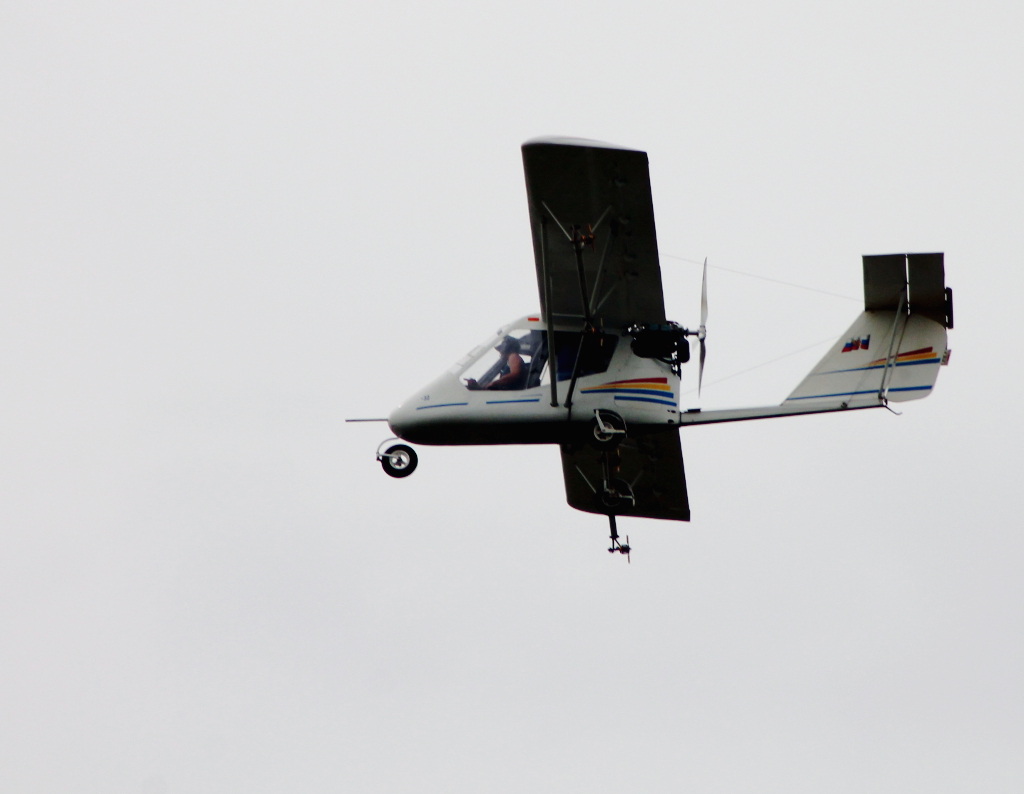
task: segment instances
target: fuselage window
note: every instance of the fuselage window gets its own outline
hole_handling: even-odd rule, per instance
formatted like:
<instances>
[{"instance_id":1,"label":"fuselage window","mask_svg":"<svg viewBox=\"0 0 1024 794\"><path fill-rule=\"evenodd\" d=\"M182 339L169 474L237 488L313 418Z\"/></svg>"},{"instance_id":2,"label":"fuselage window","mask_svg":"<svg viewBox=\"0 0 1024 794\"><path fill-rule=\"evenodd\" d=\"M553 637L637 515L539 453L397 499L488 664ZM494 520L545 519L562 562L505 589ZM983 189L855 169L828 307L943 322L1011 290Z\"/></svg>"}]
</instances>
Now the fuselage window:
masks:
<instances>
[{"instance_id":1,"label":"fuselage window","mask_svg":"<svg viewBox=\"0 0 1024 794\"><path fill-rule=\"evenodd\" d=\"M555 337L558 365L558 381L571 380L576 362L577 354L580 354L579 377L607 372L619 337L613 334L588 334L581 350L580 343L582 334L578 332L569 332L555 331Z\"/></svg>"},{"instance_id":2,"label":"fuselage window","mask_svg":"<svg viewBox=\"0 0 1024 794\"><path fill-rule=\"evenodd\" d=\"M460 373L468 390L515 391L534 388L549 380L547 333L540 330L514 330L502 337L498 337L487 350L481 353ZM579 377L607 372L619 338L613 334L587 334L582 347L580 342L583 335L579 332L555 331L559 382L571 379L579 355Z\"/></svg>"}]
</instances>

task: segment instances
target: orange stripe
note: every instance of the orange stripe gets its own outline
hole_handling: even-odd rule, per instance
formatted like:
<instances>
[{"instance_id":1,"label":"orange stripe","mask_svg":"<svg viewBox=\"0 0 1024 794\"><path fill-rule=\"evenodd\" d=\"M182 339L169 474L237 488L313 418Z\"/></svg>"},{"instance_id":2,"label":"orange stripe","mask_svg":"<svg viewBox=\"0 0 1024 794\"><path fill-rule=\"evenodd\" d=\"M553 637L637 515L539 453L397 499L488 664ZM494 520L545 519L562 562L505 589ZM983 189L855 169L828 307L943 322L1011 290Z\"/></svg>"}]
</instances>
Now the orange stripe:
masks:
<instances>
[{"instance_id":1,"label":"orange stripe","mask_svg":"<svg viewBox=\"0 0 1024 794\"><path fill-rule=\"evenodd\" d=\"M896 359L896 363L914 360L924 360L932 358L938 358L937 354L930 352L926 353L912 354L901 354ZM885 363L886 359L884 357L871 362L869 366L873 366Z\"/></svg>"}]
</instances>

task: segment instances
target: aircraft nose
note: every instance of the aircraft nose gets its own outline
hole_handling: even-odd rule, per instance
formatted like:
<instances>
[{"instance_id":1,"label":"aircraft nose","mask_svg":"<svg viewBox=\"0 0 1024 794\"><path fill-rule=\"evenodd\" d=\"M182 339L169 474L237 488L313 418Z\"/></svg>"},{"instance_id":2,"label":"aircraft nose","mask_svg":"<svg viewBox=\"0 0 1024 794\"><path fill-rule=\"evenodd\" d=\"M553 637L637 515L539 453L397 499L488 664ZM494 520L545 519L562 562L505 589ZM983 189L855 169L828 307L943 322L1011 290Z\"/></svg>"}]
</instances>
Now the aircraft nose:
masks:
<instances>
[{"instance_id":1,"label":"aircraft nose","mask_svg":"<svg viewBox=\"0 0 1024 794\"><path fill-rule=\"evenodd\" d=\"M388 417L388 424L391 430L397 437L405 439L407 432L411 429L415 422L415 409L412 407L407 402L395 409Z\"/></svg>"},{"instance_id":2,"label":"aircraft nose","mask_svg":"<svg viewBox=\"0 0 1024 794\"><path fill-rule=\"evenodd\" d=\"M437 440L438 419L443 426L449 417L437 416L437 412L422 409L437 407L441 404L446 405L453 404L467 406L466 397L453 397L453 391L457 395L465 390L451 374L446 373L423 389L413 394L389 415L388 424L394 434L400 438L413 443L445 443Z\"/></svg>"}]
</instances>

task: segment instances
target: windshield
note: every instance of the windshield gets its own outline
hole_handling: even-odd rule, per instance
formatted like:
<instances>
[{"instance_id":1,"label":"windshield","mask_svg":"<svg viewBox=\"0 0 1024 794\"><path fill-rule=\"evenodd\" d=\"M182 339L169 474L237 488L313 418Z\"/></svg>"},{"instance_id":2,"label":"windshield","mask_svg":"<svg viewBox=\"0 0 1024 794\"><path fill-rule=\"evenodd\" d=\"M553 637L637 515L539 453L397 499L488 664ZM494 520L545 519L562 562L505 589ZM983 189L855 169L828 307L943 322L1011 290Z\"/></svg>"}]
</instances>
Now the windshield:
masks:
<instances>
[{"instance_id":1,"label":"windshield","mask_svg":"<svg viewBox=\"0 0 1024 794\"><path fill-rule=\"evenodd\" d=\"M504 335L493 338L489 347L482 346L471 354L472 360L464 366L460 376L469 390L521 390L539 386L547 358L543 332L538 330L513 329Z\"/></svg>"},{"instance_id":2,"label":"windshield","mask_svg":"<svg viewBox=\"0 0 1024 794\"><path fill-rule=\"evenodd\" d=\"M549 382L547 334L541 330L521 327L504 330L473 350L451 370L469 390L516 391L533 388ZM571 379L579 353L579 377L606 372L619 339L615 334L590 334L581 349L581 332L555 331L558 365L558 381Z\"/></svg>"}]
</instances>

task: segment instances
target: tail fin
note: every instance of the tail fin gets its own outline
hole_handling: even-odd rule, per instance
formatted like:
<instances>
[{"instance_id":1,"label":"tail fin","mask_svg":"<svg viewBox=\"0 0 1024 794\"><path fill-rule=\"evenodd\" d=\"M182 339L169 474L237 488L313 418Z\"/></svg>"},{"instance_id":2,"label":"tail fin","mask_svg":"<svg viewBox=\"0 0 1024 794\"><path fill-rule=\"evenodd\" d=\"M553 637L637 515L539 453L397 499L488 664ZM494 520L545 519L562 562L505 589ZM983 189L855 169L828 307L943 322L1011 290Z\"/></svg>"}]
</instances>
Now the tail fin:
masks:
<instances>
[{"instance_id":1,"label":"tail fin","mask_svg":"<svg viewBox=\"0 0 1024 794\"><path fill-rule=\"evenodd\" d=\"M947 330L953 327L952 290L945 287L943 253L863 256L865 300L865 310L808 375L780 406L701 412L697 409L680 415L680 425L714 423L882 406L888 403L921 399L930 394L936 382L940 366L948 362Z\"/></svg>"},{"instance_id":2,"label":"tail fin","mask_svg":"<svg viewBox=\"0 0 1024 794\"><path fill-rule=\"evenodd\" d=\"M952 326L952 292L944 286L943 254L864 256L865 310L784 403L813 402L839 402L842 407L858 407L887 402L920 399L928 395L934 386L940 366L946 358L947 328Z\"/></svg>"}]
</instances>

